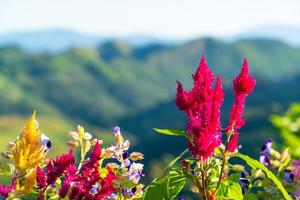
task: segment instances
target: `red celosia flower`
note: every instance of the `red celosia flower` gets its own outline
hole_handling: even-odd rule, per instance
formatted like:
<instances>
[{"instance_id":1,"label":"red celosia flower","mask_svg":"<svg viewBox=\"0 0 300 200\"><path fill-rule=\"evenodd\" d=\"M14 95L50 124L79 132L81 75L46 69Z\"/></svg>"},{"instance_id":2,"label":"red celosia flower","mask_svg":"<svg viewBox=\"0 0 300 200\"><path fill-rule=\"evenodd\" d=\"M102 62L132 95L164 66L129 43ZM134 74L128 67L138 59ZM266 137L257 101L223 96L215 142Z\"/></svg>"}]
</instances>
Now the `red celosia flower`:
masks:
<instances>
[{"instance_id":1,"label":"red celosia flower","mask_svg":"<svg viewBox=\"0 0 300 200\"><path fill-rule=\"evenodd\" d=\"M99 143L97 142L91 154L90 155L88 162L83 166L81 174L78 181L88 193L93 185L100 179L99 171L98 166L98 161L100 160L101 156L101 148ZM86 178L87 176L88 178L88 179Z\"/></svg>"},{"instance_id":2,"label":"red celosia flower","mask_svg":"<svg viewBox=\"0 0 300 200\"><path fill-rule=\"evenodd\" d=\"M40 189L42 189L46 187L47 186L46 177L44 173L42 168L40 167L38 167L36 171L36 175L37 187Z\"/></svg>"},{"instance_id":3,"label":"red celosia flower","mask_svg":"<svg viewBox=\"0 0 300 200\"><path fill-rule=\"evenodd\" d=\"M113 181L117 179L117 177L109 167L107 167L108 171L108 173L105 178L101 181L101 188L97 195L96 194L96 199L103 200L107 199L115 190L115 188L113 186Z\"/></svg>"},{"instance_id":4,"label":"red celosia flower","mask_svg":"<svg viewBox=\"0 0 300 200\"><path fill-rule=\"evenodd\" d=\"M9 193L13 190L15 189L15 183L11 183L13 184L9 186L4 186L0 184L0 197L1 199L4 198L8 197Z\"/></svg>"},{"instance_id":5,"label":"red celosia flower","mask_svg":"<svg viewBox=\"0 0 300 200\"><path fill-rule=\"evenodd\" d=\"M236 95L240 94L244 94L246 95L250 94L253 90L256 82L254 78L249 74L248 69L248 62L246 58L245 57L243 64L241 72L236 78L233 82L234 86L234 91Z\"/></svg>"},{"instance_id":6,"label":"red celosia flower","mask_svg":"<svg viewBox=\"0 0 300 200\"><path fill-rule=\"evenodd\" d=\"M81 170L81 173L77 175L77 176L74 180L73 178L74 185L70 194L70 199L82 199L83 197L86 199L93 199L96 194L94 194L94 193L98 193L98 188L94 191L91 192L93 186L101 179L99 171L99 165L98 163L101 158L101 151L100 144L97 142L92 152L91 153L89 158L86 164L84 164ZM66 189L64 189L63 194L64 194ZM68 185L66 182L66 187L68 187Z\"/></svg>"},{"instance_id":7,"label":"red celosia flower","mask_svg":"<svg viewBox=\"0 0 300 200\"><path fill-rule=\"evenodd\" d=\"M47 166L46 166L47 184L50 185L54 183L56 179L60 177L65 171L68 167L75 164L75 159L73 155L73 150L72 148L69 152L69 153L59 156L54 160L50 160Z\"/></svg>"},{"instance_id":8,"label":"red celosia flower","mask_svg":"<svg viewBox=\"0 0 300 200\"><path fill-rule=\"evenodd\" d=\"M96 164L98 167L98 161L100 160L101 156L101 148L99 142L96 142L95 146L93 150L90 155L88 162L84 165L82 171L86 170L84 169L87 168L93 168Z\"/></svg>"},{"instance_id":9,"label":"red celosia flower","mask_svg":"<svg viewBox=\"0 0 300 200\"><path fill-rule=\"evenodd\" d=\"M220 77L217 78L216 82L215 87L212 87L214 79L212 71L208 67L205 60L204 56L202 56L200 64L193 77L194 82L194 86L191 91L184 91L181 83L177 82L178 83L176 99L176 103L179 109L185 111L188 117L188 122L187 133L189 138L188 143L189 150L192 155L198 159L206 160L213 152L216 147L220 145L221 141L221 137L220 112L220 108L223 102L223 98L224 94L223 91Z\"/></svg>"},{"instance_id":10,"label":"red celosia flower","mask_svg":"<svg viewBox=\"0 0 300 200\"><path fill-rule=\"evenodd\" d=\"M62 185L59 192L59 196L62 198L64 198L67 194L72 182L76 179L77 175L76 177L77 169L75 165L73 165L69 166L66 170L66 171L63 184Z\"/></svg>"},{"instance_id":11,"label":"red celosia flower","mask_svg":"<svg viewBox=\"0 0 300 200\"><path fill-rule=\"evenodd\" d=\"M240 73L235 79L233 82L234 88L234 93L235 101L231 109L230 116L229 124L227 128L227 132L231 133L230 134L234 133L234 134L231 140L229 141L228 146L230 146L229 151L233 152L237 148L238 138L237 133L238 135L238 131L245 123L245 119L242 118L244 111L244 106L247 95L253 91L256 82L254 78L249 74L248 69L248 63L246 58L245 57L242 69Z\"/></svg>"},{"instance_id":12,"label":"red celosia flower","mask_svg":"<svg viewBox=\"0 0 300 200\"><path fill-rule=\"evenodd\" d=\"M237 149L238 145L238 138L239 134L236 132L234 133L233 133L229 142L227 145L227 150L231 152L233 152Z\"/></svg>"}]
</instances>

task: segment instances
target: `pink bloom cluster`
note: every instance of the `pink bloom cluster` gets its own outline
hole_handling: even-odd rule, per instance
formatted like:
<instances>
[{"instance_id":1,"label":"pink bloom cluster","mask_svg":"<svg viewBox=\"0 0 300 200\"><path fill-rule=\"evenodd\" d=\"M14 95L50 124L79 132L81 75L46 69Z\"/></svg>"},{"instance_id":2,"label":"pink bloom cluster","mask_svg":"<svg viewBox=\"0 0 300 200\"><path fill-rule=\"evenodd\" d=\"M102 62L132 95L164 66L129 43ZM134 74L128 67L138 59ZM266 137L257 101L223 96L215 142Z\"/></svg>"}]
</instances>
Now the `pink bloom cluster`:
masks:
<instances>
[{"instance_id":1,"label":"pink bloom cluster","mask_svg":"<svg viewBox=\"0 0 300 200\"><path fill-rule=\"evenodd\" d=\"M184 90L182 84L178 81L176 100L177 107L181 110L185 111L188 117L187 131L188 137L188 146L191 154L198 159L205 160L212 155L214 149L220 145L222 141L220 117L220 109L223 102L224 93L222 87L222 82L220 77L215 77L210 69L209 69L204 56L202 56L199 66L196 72L193 76L194 85L192 90ZM256 81L248 74L248 65L246 59L245 59L241 73L236 78L234 81L235 102L231 111L230 120L227 132L234 130L233 136L228 145L228 150L233 151L237 148L238 137L237 131L245 122L242 118L246 96L253 90Z\"/></svg>"},{"instance_id":2,"label":"pink bloom cluster","mask_svg":"<svg viewBox=\"0 0 300 200\"><path fill-rule=\"evenodd\" d=\"M6 199L4 198L8 197L9 193L13 190L14 190L16 186L14 182L14 180L13 180L11 185L9 186L2 186L4 185L0 184L0 199Z\"/></svg>"},{"instance_id":3,"label":"pink bloom cluster","mask_svg":"<svg viewBox=\"0 0 300 200\"><path fill-rule=\"evenodd\" d=\"M292 174L293 174L295 179L298 180L300 179L300 160L296 160L292 162L292 165L294 169L292 170Z\"/></svg>"},{"instance_id":4,"label":"pink bloom cluster","mask_svg":"<svg viewBox=\"0 0 300 200\"><path fill-rule=\"evenodd\" d=\"M38 168L36 173L37 185L39 189L40 193L40 199L44 199L44 194L46 187L54 184L57 179L63 177L63 181L61 187L59 191L59 196L64 199L67 195L71 199L80 199L101 200L107 199L110 194L115 190L112 184L113 180L117 178L115 174L108 168L108 172L105 178L100 178L99 165L98 163L101 158L101 149L99 143L97 142L86 163L82 165L81 169L77 168L75 164L75 160L72 148L69 153L59 156L56 159L50 160L46 167L46 172L44 173L42 169Z\"/></svg>"},{"instance_id":5,"label":"pink bloom cluster","mask_svg":"<svg viewBox=\"0 0 300 200\"><path fill-rule=\"evenodd\" d=\"M246 58L245 57L241 72L233 81L235 102L231 108L229 126L228 124L227 131L229 131L233 133L232 137L228 144L227 148L229 151L233 152L237 149L238 143L238 132L241 127L245 124L246 120L242 118L244 111L244 107L247 95L249 94L253 91L256 82L254 78L249 74L248 69L248 63Z\"/></svg>"}]
</instances>

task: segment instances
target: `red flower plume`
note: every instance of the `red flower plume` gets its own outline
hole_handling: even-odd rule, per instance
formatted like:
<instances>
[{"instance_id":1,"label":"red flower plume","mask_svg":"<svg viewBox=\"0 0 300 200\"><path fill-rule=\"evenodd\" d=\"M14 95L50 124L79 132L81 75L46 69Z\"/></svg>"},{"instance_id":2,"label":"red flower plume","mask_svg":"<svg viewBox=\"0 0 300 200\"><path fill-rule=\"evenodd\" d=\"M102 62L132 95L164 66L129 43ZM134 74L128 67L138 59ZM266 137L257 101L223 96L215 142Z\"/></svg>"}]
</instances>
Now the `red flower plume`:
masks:
<instances>
[{"instance_id":1,"label":"red flower plume","mask_svg":"<svg viewBox=\"0 0 300 200\"><path fill-rule=\"evenodd\" d=\"M231 139L228 144L228 150L232 152L236 151L238 140L238 130L244 125L246 120L242 118L244 111L244 107L247 95L251 93L253 91L256 82L254 78L249 74L248 69L248 63L246 57L244 60L243 66L239 75L234 79L233 83L234 89L234 93L235 101L231 109L230 116L229 124L227 128L227 131L232 133L233 134Z\"/></svg>"},{"instance_id":2,"label":"red flower plume","mask_svg":"<svg viewBox=\"0 0 300 200\"><path fill-rule=\"evenodd\" d=\"M194 86L191 91L184 91L181 83L177 82L178 86L177 88L176 103L179 109L185 111L188 117L188 125L187 130L189 141L188 139L188 144L189 150L192 155L198 159L206 160L213 152L216 147L220 145L221 141L221 137L220 130L221 132L220 115L220 108L223 102L223 98L224 94L223 91L220 77L217 78L216 82L215 87L212 87L214 79L212 71L208 67L204 56L202 56L199 66L193 76Z\"/></svg>"}]
</instances>

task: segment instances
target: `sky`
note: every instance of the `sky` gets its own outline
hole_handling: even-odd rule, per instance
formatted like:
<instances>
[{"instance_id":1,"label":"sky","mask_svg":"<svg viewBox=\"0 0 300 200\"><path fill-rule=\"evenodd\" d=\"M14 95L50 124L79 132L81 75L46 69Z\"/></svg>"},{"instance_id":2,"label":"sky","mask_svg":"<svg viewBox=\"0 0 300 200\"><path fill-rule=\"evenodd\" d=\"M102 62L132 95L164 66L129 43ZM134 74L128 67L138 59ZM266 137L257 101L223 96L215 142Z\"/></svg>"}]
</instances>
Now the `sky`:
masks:
<instances>
[{"instance_id":1,"label":"sky","mask_svg":"<svg viewBox=\"0 0 300 200\"><path fill-rule=\"evenodd\" d=\"M136 34L150 34L158 36L175 37L190 37L210 35L217 36L226 36L238 33L251 28L262 26L285 26L300 27L300 0L189 0L0 0L0 33L8 32L40 30L56 28L68 29L84 33L90 33L100 35L107 35L122 36Z\"/></svg>"}]
</instances>

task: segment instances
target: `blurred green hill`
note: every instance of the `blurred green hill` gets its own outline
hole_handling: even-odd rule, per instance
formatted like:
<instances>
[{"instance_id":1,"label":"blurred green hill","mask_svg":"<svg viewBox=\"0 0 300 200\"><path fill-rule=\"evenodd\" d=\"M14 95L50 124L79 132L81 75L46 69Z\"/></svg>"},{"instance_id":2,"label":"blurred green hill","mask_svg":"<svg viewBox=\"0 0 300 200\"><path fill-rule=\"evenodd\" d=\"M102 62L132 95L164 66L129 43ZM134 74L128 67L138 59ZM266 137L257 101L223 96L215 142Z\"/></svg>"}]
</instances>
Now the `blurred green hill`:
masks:
<instances>
[{"instance_id":1,"label":"blurred green hill","mask_svg":"<svg viewBox=\"0 0 300 200\"><path fill-rule=\"evenodd\" d=\"M153 44L141 47L136 47L120 42L111 41L94 48L71 48L58 54L42 53L30 53L13 46L0 48L0 136L3 143L10 139L14 139L22 128L22 119L36 110L45 122L41 124L47 132L53 132L51 140L62 142L61 137L65 139L67 131L74 129L76 124L83 124L92 127L103 130L108 130L117 124L136 137L136 150L144 152L148 161L153 158L159 158L165 153L174 153L182 151L185 145L185 141L179 138L175 139L153 134L152 127L168 128L183 128L185 123L185 116L177 110L173 102L175 96L176 80L180 80L187 87L191 87L191 75L196 69L202 53L205 53L208 63L214 72L222 75L226 93L223 118L225 127L233 97L231 87L232 80L239 71L244 57L248 58L251 72L257 80L257 87L253 95L249 96L247 111L248 122L245 128L241 130L242 150L254 155L262 140L275 136L268 119L269 114L282 112L292 101L300 101L300 92L298 88L300 69L300 48L292 47L278 41L262 39L242 40L234 42L225 42L209 38L195 40L178 46L168 46L160 44ZM108 137L109 133L107 133L98 136Z\"/></svg>"}]
</instances>

